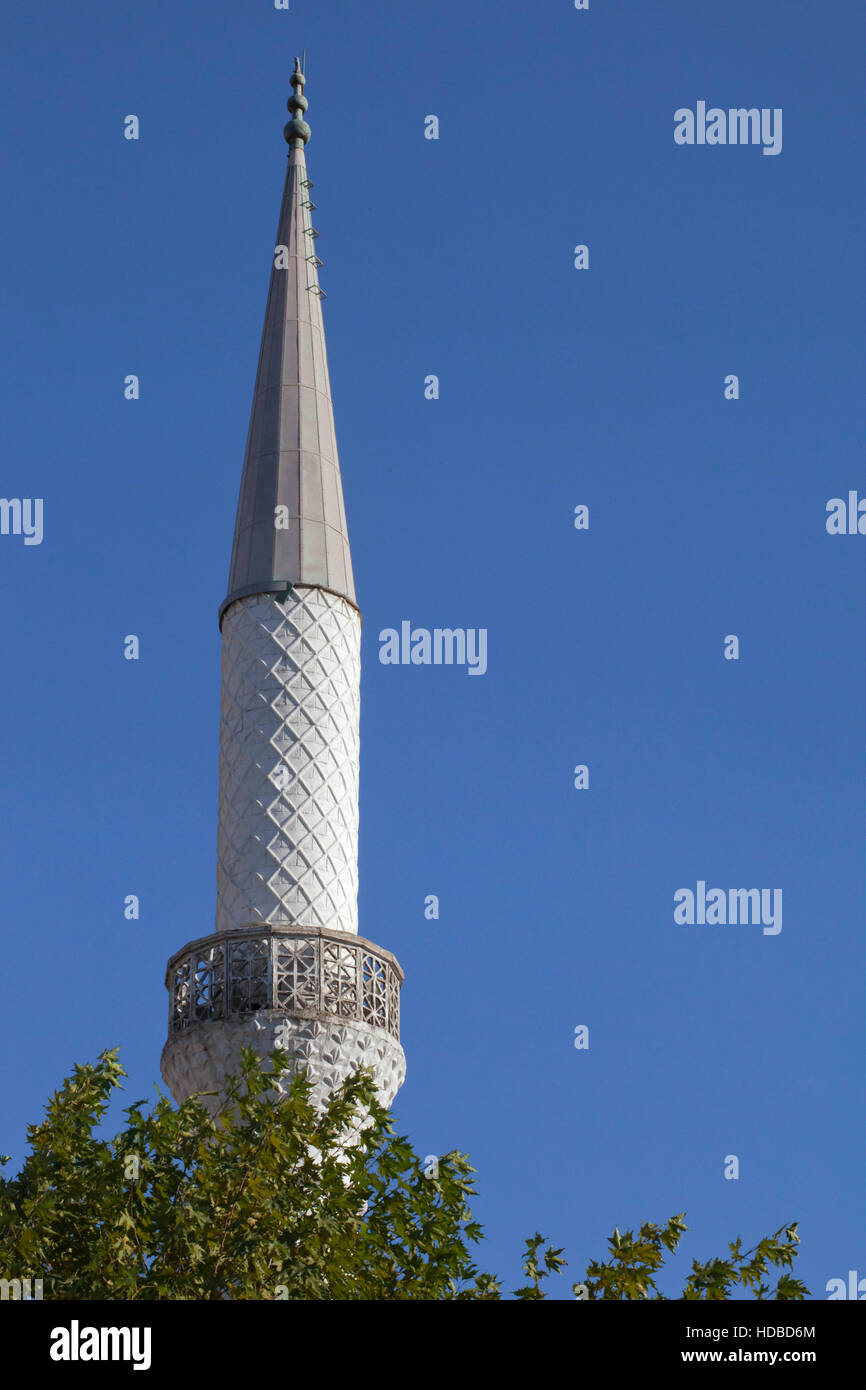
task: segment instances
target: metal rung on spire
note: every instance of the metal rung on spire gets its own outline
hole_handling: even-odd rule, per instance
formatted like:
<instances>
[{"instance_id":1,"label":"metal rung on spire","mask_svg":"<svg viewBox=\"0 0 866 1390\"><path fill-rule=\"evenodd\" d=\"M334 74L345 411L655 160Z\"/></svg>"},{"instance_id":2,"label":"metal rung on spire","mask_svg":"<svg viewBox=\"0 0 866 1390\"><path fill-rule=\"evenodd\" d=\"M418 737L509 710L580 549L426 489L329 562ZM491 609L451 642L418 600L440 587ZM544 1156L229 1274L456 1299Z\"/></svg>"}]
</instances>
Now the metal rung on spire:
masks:
<instances>
[{"instance_id":1,"label":"metal rung on spire","mask_svg":"<svg viewBox=\"0 0 866 1390\"><path fill-rule=\"evenodd\" d=\"M308 285L307 289L321 299L325 299L328 297L319 285Z\"/></svg>"},{"instance_id":2,"label":"metal rung on spire","mask_svg":"<svg viewBox=\"0 0 866 1390\"><path fill-rule=\"evenodd\" d=\"M317 255L313 254L304 258L309 262L313 264L317 269L323 267L324 263Z\"/></svg>"},{"instance_id":3,"label":"metal rung on spire","mask_svg":"<svg viewBox=\"0 0 866 1390\"><path fill-rule=\"evenodd\" d=\"M307 208L311 210L316 210L317 206L312 200L309 199L302 201L301 206Z\"/></svg>"},{"instance_id":4,"label":"metal rung on spire","mask_svg":"<svg viewBox=\"0 0 866 1390\"><path fill-rule=\"evenodd\" d=\"M310 189L314 187L314 182L308 179L300 180L301 186Z\"/></svg>"},{"instance_id":5,"label":"metal rung on spire","mask_svg":"<svg viewBox=\"0 0 866 1390\"><path fill-rule=\"evenodd\" d=\"M315 228L309 227L305 229L306 234L311 235L314 239L319 237L319 233Z\"/></svg>"}]
</instances>

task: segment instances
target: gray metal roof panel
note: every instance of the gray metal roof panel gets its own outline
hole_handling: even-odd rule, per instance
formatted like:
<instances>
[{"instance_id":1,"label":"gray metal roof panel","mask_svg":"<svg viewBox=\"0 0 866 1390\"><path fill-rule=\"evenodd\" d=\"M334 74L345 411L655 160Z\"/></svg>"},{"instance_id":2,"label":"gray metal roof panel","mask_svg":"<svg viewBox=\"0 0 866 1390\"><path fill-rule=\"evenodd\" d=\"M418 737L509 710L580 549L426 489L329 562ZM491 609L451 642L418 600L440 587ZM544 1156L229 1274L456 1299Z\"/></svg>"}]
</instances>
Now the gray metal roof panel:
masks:
<instances>
[{"instance_id":1,"label":"gray metal roof panel","mask_svg":"<svg viewBox=\"0 0 866 1390\"><path fill-rule=\"evenodd\" d=\"M311 229L304 145L291 148L275 245L287 247L286 268L272 267L240 489L227 595L220 614L234 598L258 592L277 592L291 585L321 586L356 603L335 432L315 250ZM276 507L287 508L288 528L276 529Z\"/></svg>"}]
</instances>

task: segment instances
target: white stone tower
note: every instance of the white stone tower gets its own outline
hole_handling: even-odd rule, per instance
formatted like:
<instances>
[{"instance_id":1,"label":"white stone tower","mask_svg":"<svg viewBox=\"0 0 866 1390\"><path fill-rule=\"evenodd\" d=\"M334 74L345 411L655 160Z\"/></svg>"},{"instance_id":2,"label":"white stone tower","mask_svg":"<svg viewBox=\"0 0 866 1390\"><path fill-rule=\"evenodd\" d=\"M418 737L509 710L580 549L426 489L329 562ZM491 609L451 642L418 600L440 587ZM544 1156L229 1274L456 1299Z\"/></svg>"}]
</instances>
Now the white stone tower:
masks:
<instances>
[{"instance_id":1,"label":"white stone tower","mask_svg":"<svg viewBox=\"0 0 866 1390\"><path fill-rule=\"evenodd\" d=\"M180 949L168 962L169 1036L162 1055L162 1074L178 1103L194 1091L220 1090L226 1071L236 1071L240 1046L251 1045L263 1057L279 1046L310 1073L317 1102L361 1063L373 1068L384 1104L390 1104L406 1073L398 1032L401 970L393 955L357 935L360 646L361 619L356 602L336 442L322 315L310 181L306 169L305 78L296 59L285 135L289 153L242 476L227 594L221 606L222 660L216 930Z\"/></svg>"}]
</instances>

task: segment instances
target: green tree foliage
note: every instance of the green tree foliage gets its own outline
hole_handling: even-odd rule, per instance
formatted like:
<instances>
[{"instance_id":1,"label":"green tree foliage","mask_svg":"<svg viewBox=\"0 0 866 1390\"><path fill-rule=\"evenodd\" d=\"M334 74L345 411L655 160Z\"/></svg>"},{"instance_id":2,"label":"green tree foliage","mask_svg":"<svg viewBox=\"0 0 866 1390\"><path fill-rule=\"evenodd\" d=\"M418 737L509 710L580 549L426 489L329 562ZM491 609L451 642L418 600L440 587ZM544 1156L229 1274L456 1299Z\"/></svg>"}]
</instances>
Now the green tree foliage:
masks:
<instances>
[{"instance_id":1,"label":"green tree foliage","mask_svg":"<svg viewBox=\"0 0 866 1390\"><path fill-rule=\"evenodd\" d=\"M714 1259L704 1264L694 1261L680 1298L687 1300L722 1300L748 1297L750 1292L755 1299L802 1300L810 1293L804 1284L785 1273L781 1274L773 1291L765 1281L772 1266L791 1270L799 1242L797 1223L793 1224L760 1241L751 1251L743 1252L740 1238L729 1245L730 1259ZM584 1287L588 1298L609 1300L664 1299L656 1284L654 1276L664 1263L664 1251L675 1252L687 1227L682 1213L671 1218L665 1227L646 1222L635 1236L631 1230L621 1234L617 1228L609 1239L610 1259L607 1263L590 1262ZM583 1296L581 1286L574 1285L575 1295Z\"/></svg>"},{"instance_id":2,"label":"green tree foliage","mask_svg":"<svg viewBox=\"0 0 866 1390\"><path fill-rule=\"evenodd\" d=\"M111 1141L98 1135L124 1072L114 1051L104 1052L94 1065L78 1066L47 1105L45 1120L28 1131L31 1150L16 1178L0 1178L0 1276L43 1278L46 1298L76 1300L500 1300L500 1281L478 1269L471 1254L483 1234L471 1217L472 1172L467 1156L454 1151L426 1168L378 1102L371 1076L362 1072L347 1080L320 1114L310 1102L310 1086L303 1073L295 1076L285 1097L274 1089L272 1070L247 1049L229 1086L230 1102L216 1119L196 1097L176 1108L163 1096L146 1112L144 1100L125 1108L126 1125ZM770 1266L791 1267L797 1239L793 1225L743 1254L739 1239L729 1247L730 1258L694 1265L681 1298L805 1298L809 1291L785 1272L771 1295L765 1280ZM610 1299L661 1298L654 1277L687 1228L679 1215L662 1228L647 1223L637 1234L614 1232L607 1264L590 1263L584 1283L573 1286L576 1297ZM523 1265L528 1283L513 1294L528 1301L545 1297L542 1282L566 1263L538 1234L527 1242ZM280 1070L289 1059L277 1051L270 1060Z\"/></svg>"}]
</instances>

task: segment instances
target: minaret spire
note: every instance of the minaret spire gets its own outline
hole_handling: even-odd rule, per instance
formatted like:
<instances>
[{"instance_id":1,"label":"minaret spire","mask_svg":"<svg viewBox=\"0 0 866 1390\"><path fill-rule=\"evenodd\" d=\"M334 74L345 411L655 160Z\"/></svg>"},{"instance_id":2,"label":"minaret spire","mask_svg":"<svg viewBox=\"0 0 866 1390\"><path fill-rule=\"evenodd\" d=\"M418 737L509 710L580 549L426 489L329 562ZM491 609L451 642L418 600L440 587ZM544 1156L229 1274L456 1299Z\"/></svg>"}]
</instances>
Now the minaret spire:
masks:
<instances>
[{"instance_id":1,"label":"minaret spire","mask_svg":"<svg viewBox=\"0 0 866 1390\"><path fill-rule=\"evenodd\" d=\"M220 621L231 602L250 593L285 593L289 585L309 582L356 602L335 431L318 276L321 263L314 247L318 234L310 221L314 207L304 154L311 130L302 116L309 106L304 90L306 80L296 57L287 106L292 116L283 131L289 147L288 166L281 206L242 476L227 594L220 611Z\"/></svg>"},{"instance_id":2,"label":"minaret spire","mask_svg":"<svg viewBox=\"0 0 866 1390\"><path fill-rule=\"evenodd\" d=\"M221 605L222 658L216 931L189 944L169 960L170 1021L162 1072L178 1101L193 1091L221 1091L224 1072L236 1069L240 1046L251 1045L263 1056L280 1047L309 1071L318 1102L359 1064L373 1067L384 1103L389 1105L406 1072L398 1031L401 970L393 955L358 935L357 900L360 675L360 615L355 596L326 353L310 182L304 152L310 137L303 66L296 58L284 135L289 151L244 460L226 596Z\"/></svg>"}]
</instances>

